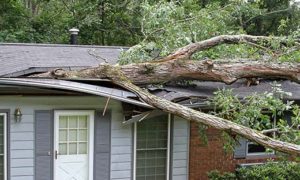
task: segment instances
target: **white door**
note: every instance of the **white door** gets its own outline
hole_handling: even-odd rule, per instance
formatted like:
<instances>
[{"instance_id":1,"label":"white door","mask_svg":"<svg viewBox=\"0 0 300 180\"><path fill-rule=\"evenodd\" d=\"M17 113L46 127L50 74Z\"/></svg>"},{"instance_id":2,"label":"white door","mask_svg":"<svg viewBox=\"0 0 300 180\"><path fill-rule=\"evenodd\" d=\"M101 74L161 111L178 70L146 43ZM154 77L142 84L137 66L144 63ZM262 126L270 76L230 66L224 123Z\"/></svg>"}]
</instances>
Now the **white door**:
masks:
<instances>
[{"instance_id":1,"label":"white door","mask_svg":"<svg viewBox=\"0 0 300 180\"><path fill-rule=\"evenodd\" d=\"M93 140L94 115L94 111L55 111L54 134L54 176L55 180L93 180L93 146L94 138Z\"/></svg>"}]
</instances>

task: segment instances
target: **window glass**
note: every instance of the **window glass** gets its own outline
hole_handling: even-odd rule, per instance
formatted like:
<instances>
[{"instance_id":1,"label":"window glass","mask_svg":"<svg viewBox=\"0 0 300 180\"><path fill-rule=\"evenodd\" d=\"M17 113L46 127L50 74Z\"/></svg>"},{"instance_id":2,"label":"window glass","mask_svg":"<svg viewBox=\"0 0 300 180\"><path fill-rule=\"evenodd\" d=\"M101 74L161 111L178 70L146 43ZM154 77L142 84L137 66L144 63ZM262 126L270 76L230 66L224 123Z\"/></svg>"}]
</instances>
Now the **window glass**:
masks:
<instances>
[{"instance_id":1,"label":"window glass","mask_svg":"<svg viewBox=\"0 0 300 180\"><path fill-rule=\"evenodd\" d=\"M162 116L154 118L145 120L141 122L137 123L136 134L136 180L166 180L167 167L168 135L168 116Z\"/></svg>"},{"instance_id":2,"label":"window glass","mask_svg":"<svg viewBox=\"0 0 300 180\"><path fill-rule=\"evenodd\" d=\"M247 145L247 154L250 155L255 155L274 154L274 151L268 151L268 149L267 149L263 146L252 142L248 142Z\"/></svg>"}]
</instances>

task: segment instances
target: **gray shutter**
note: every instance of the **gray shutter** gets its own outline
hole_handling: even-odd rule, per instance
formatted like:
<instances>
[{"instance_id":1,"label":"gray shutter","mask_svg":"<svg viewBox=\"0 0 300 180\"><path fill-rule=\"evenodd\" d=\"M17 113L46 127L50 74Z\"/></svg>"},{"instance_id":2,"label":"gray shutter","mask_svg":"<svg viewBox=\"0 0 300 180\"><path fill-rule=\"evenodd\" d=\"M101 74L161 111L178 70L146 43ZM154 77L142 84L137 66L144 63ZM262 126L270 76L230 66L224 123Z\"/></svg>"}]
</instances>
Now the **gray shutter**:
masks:
<instances>
[{"instance_id":1,"label":"gray shutter","mask_svg":"<svg viewBox=\"0 0 300 180\"><path fill-rule=\"evenodd\" d=\"M96 111L95 116L95 136L94 164L94 180L99 180L110 179L110 163L111 137L111 112L107 110L104 116L102 115L102 111Z\"/></svg>"},{"instance_id":2,"label":"gray shutter","mask_svg":"<svg viewBox=\"0 0 300 180\"><path fill-rule=\"evenodd\" d=\"M246 148L247 144L247 140L244 138L240 138L239 140L239 144L236 145L234 152L234 158L245 158L246 156L247 146Z\"/></svg>"},{"instance_id":3,"label":"gray shutter","mask_svg":"<svg viewBox=\"0 0 300 180\"><path fill-rule=\"evenodd\" d=\"M39 110L35 111L35 179L38 180L52 180L53 178L53 159L52 155L53 147L53 137L52 139L53 131L53 111L49 110Z\"/></svg>"}]
</instances>

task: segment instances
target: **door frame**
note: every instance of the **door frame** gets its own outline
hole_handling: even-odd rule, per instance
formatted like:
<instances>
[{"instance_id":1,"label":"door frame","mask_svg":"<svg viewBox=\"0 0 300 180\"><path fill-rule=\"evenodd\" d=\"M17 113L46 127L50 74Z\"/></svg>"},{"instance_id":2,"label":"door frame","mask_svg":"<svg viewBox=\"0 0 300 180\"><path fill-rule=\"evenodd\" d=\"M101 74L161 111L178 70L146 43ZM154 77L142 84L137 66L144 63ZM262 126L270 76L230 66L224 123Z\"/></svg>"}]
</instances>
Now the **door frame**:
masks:
<instances>
[{"instance_id":1,"label":"door frame","mask_svg":"<svg viewBox=\"0 0 300 180\"><path fill-rule=\"evenodd\" d=\"M88 157L89 163L88 172L89 180L93 180L94 168L94 117L95 111L93 110L55 110L54 113L54 122L53 135L54 133L53 140L53 170L54 180L58 180L60 179L56 178L56 171L55 173L57 163L56 162L55 155L55 151L58 150L58 146L57 148L58 142L58 129L59 125L58 120L60 115L89 115L90 119L89 117L89 148L88 153L89 159Z\"/></svg>"},{"instance_id":2,"label":"door frame","mask_svg":"<svg viewBox=\"0 0 300 180\"><path fill-rule=\"evenodd\" d=\"M0 116L3 116L4 118L3 127L4 125L3 129L4 127L3 136L3 141L4 145L3 143L4 147L3 145L4 150L3 153L4 153L3 157L4 165L3 170L4 176L4 180L7 180L7 173L8 175L7 171L8 167L7 166L8 163L6 162L8 161L7 156L7 135L8 137L7 130L7 124L8 114L6 113L2 113L1 111Z\"/></svg>"}]
</instances>

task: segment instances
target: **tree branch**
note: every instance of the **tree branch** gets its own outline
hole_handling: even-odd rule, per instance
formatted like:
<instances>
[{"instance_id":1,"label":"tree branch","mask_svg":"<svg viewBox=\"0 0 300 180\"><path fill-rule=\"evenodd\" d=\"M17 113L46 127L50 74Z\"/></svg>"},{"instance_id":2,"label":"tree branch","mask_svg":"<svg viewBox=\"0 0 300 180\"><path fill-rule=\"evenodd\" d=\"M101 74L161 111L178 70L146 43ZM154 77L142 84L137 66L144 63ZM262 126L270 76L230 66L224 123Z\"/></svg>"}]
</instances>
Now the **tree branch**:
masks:
<instances>
[{"instance_id":1,"label":"tree branch","mask_svg":"<svg viewBox=\"0 0 300 180\"><path fill-rule=\"evenodd\" d=\"M161 61L165 61L181 59L190 59L191 57L194 53L208 49L224 43L230 44L234 44L247 43L248 41L248 44L252 43L257 44L262 41L269 41L273 39L275 39L274 38L263 36L240 35L239 35L221 35L206 40L190 44L184 47L180 48L173 53L160 60Z\"/></svg>"}]
</instances>

